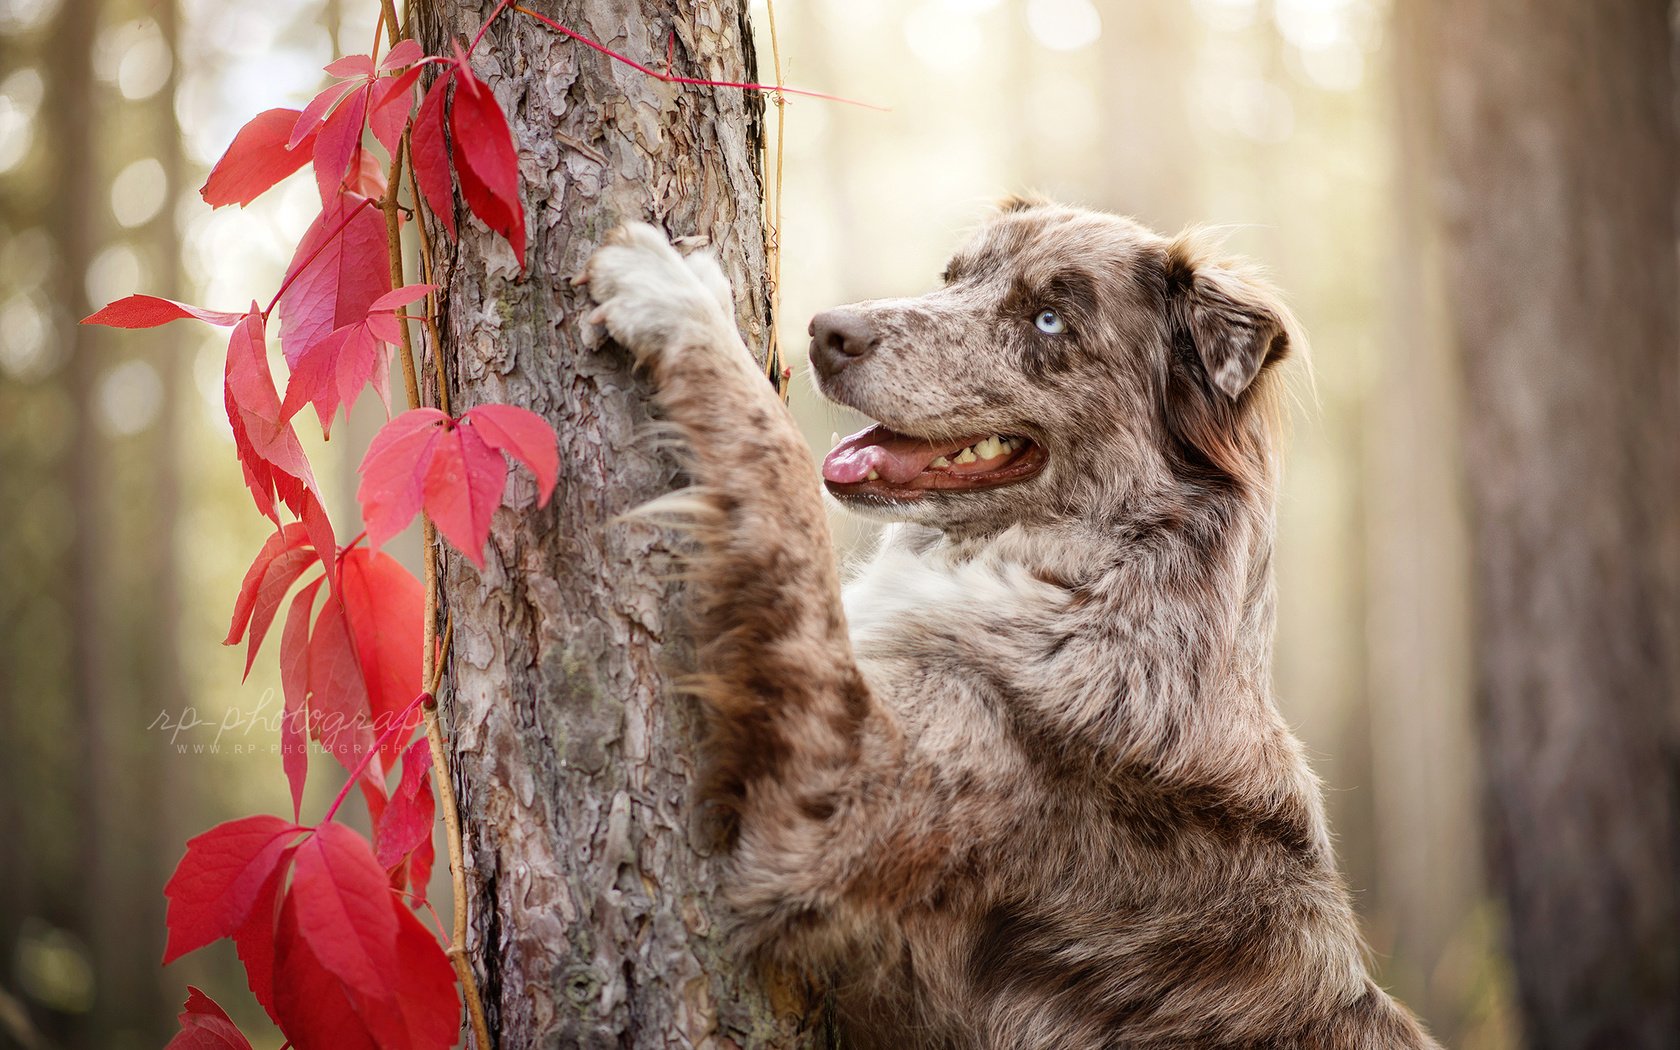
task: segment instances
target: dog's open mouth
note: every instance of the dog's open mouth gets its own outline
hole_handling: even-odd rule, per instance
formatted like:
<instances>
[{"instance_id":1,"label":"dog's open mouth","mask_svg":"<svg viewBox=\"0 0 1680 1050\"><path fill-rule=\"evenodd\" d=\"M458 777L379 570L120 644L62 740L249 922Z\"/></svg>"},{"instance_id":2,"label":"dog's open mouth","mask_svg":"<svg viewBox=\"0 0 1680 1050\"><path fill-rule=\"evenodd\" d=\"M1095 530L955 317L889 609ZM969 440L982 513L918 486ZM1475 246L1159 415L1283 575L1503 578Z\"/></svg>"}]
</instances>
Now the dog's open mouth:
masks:
<instances>
[{"instance_id":1,"label":"dog's open mouth","mask_svg":"<svg viewBox=\"0 0 1680 1050\"><path fill-rule=\"evenodd\" d=\"M940 443L895 432L878 423L840 441L824 460L821 471L828 488L838 496L863 496L894 500L918 498L927 492L988 489L1021 481L1040 473L1047 459L1041 447L1025 437L1005 434L978 435Z\"/></svg>"}]
</instances>

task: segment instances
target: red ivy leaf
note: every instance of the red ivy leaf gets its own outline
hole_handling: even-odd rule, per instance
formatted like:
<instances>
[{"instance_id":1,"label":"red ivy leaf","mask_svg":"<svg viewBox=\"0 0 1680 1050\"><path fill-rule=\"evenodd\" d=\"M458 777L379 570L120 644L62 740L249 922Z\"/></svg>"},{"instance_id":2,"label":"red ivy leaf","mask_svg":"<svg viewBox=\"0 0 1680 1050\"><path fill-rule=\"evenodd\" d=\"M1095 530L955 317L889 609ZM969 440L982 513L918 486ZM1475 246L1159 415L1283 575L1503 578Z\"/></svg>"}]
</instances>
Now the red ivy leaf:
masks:
<instances>
[{"instance_id":1,"label":"red ivy leaf","mask_svg":"<svg viewBox=\"0 0 1680 1050\"><path fill-rule=\"evenodd\" d=\"M170 899L165 918L169 933L163 960L164 964L236 931L244 922L265 882L281 863L290 841L305 829L277 817L258 815L221 824L189 840L186 852L163 892Z\"/></svg>"},{"instance_id":2,"label":"red ivy leaf","mask_svg":"<svg viewBox=\"0 0 1680 1050\"><path fill-rule=\"evenodd\" d=\"M390 999L371 1012L371 1024L382 1046L423 1048L441 1050L455 1046L461 1027L461 1005L455 988L456 972L435 936L393 896L391 906L398 925L397 950L402 964L393 975Z\"/></svg>"},{"instance_id":3,"label":"red ivy leaf","mask_svg":"<svg viewBox=\"0 0 1680 1050\"><path fill-rule=\"evenodd\" d=\"M282 407L282 416L289 419L307 403L314 405L325 435L330 436L330 423L341 404L347 409L371 380L389 412L388 376L392 346L401 340L400 323L395 311L427 294L434 286L414 283L387 293L370 303L368 314L357 323L339 328L306 350L295 363Z\"/></svg>"},{"instance_id":4,"label":"red ivy leaf","mask_svg":"<svg viewBox=\"0 0 1680 1050\"><path fill-rule=\"evenodd\" d=\"M377 828L376 851L379 864L387 870L395 868L405 857L431 842L435 807L429 776L432 760L429 741L422 739L415 741L403 755L401 780Z\"/></svg>"},{"instance_id":5,"label":"red ivy leaf","mask_svg":"<svg viewBox=\"0 0 1680 1050\"><path fill-rule=\"evenodd\" d=\"M422 507L431 515L440 532L481 569L492 515L501 498L508 467L497 450L505 449L534 468L546 499L559 469L552 430L534 414L506 406L481 406L466 413L458 423L437 409L415 409L397 416L376 435L359 469L364 478L357 491L371 545L378 546L402 529Z\"/></svg>"},{"instance_id":6,"label":"red ivy leaf","mask_svg":"<svg viewBox=\"0 0 1680 1050\"><path fill-rule=\"evenodd\" d=\"M418 62L425 56L421 46L411 38L404 38L393 46L379 65L380 72L389 72Z\"/></svg>"},{"instance_id":7,"label":"red ivy leaf","mask_svg":"<svg viewBox=\"0 0 1680 1050\"><path fill-rule=\"evenodd\" d=\"M236 951L246 969L248 986L270 1017L279 1023L274 1000L274 981L276 926L282 887L296 850L296 846L288 846L283 852L279 862L262 885L245 920L233 934Z\"/></svg>"},{"instance_id":8,"label":"red ivy leaf","mask_svg":"<svg viewBox=\"0 0 1680 1050\"><path fill-rule=\"evenodd\" d=\"M364 206L365 197L344 192L325 205L299 245L286 275L290 283L276 305L282 327L282 347L288 364L295 368L306 352L338 328L362 322L374 301L390 290L386 232L382 214L375 208Z\"/></svg>"},{"instance_id":9,"label":"red ivy leaf","mask_svg":"<svg viewBox=\"0 0 1680 1050\"><path fill-rule=\"evenodd\" d=\"M225 153L217 162L200 192L203 199L214 208L232 204L245 206L308 162L313 152L314 128L310 126L294 146L290 141L302 113L296 109L278 108L259 113L239 131Z\"/></svg>"},{"instance_id":10,"label":"red ivy leaf","mask_svg":"<svg viewBox=\"0 0 1680 1050\"><path fill-rule=\"evenodd\" d=\"M397 968L396 944L397 926L390 904L390 890L367 840L341 823L327 822L298 847L288 899L295 904L298 931L321 963L332 974L356 992L377 998L387 994L389 977Z\"/></svg>"},{"instance_id":11,"label":"red ivy leaf","mask_svg":"<svg viewBox=\"0 0 1680 1050\"><path fill-rule=\"evenodd\" d=\"M557 435L552 425L536 413L520 407L502 404L486 404L469 409L462 417L462 422L471 425L489 447L507 453L524 464L535 474L538 484L539 506L546 504L557 482L558 465Z\"/></svg>"},{"instance_id":12,"label":"red ivy leaf","mask_svg":"<svg viewBox=\"0 0 1680 1050\"><path fill-rule=\"evenodd\" d=\"M416 65L398 76L381 80L374 89L376 99L369 111L369 125L376 138L390 154L394 155L403 130L413 110L413 88L425 67ZM399 46L414 43L406 39ZM391 56L387 56L386 63L391 62ZM419 49L415 44L414 50L418 53Z\"/></svg>"},{"instance_id":13,"label":"red ivy leaf","mask_svg":"<svg viewBox=\"0 0 1680 1050\"><path fill-rule=\"evenodd\" d=\"M436 78L423 99L411 131L411 164L419 187L428 207L440 221L450 239L457 237L454 207L454 196L448 149L444 128L445 101L451 77L445 75Z\"/></svg>"},{"instance_id":14,"label":"red ivy leaf","mask_svg":"<svg viewBox=\"0 0 1680 1050\"><path fill-rule=\"evenodd\" d=\"M419 408L402 413L385 425L372 440L359 469L364 477L358 492L370 547L378 547L404 528L421 509L424 498L423 481L426 463L430 460L431 448L442 432L441 425L450 421L448 415L435 408Z\"/></svg>"},{"instance_id":15,"label":"red ivy leaf","mask_svg":"<svg viewBox=\"0 0 1680 1050\"><path fill-rule=\"evenodd\" d=\"M309 723L312 735L348 769L354 769L375 740L370 722L367 690L339 597L328 594L309 637L307 674ZM366 775L375 776L371 768Z\"/></svg>"},{"instance_id":16,"label":"red ivy leaf","mask_svg":"<svg viewBox=\"0 0 1680 1050\"><path fill-rule=\"evenodd\" d=\"M320 195L324 205L337 197L353 164L358 166L371 86L358 87L321 125L315 144L313 162ZM352 56L364 59L368 56Z\"/></svg>"},{"instance_id":17,"label":"red ivy leaf","mask_svg":"<svg viewBox=\"0 0 1680 1050\"><path fill-rule=\"evenodd\" d=\"M299 927L296 894L288 894L282 904L274 948L274 994L276 1019L283 1033L297 1050L380 1050L360 1005L351 992L324 964Z\"/></svg>"},{"instance_id":18,"label":"red ivy leaf","mask_svg":"<svg viewBox=\"0 0 1680 1050\"><path fill-rule=\"evenodd\" d=\"M488 86L477 78L463 60L456 65L457 87L450 116L453 165L460 179L463 197L471 211L493 231L507 239L522 268L526 243L522 204L519 195L518 162L509 125Z\"/></svg>"},{"instance_id":19,"label":"red ivy leaf","mask_svg":"<svg viewBox=\"0 0 1680 1050\"><path fill-rule=\"evenodd\" d=\"M259 648L287 591L308 568L321 560L318 552L309 545L308 527L297 521L271 535L246 573L225 644L234 645L248 633L249 639L244 675L248 676Z\"/></svg>"},{"instance_id":20,"label":"red ivy leaf","mask_svg":"<svg viewBox=\"0 0 1680 1050\"><path fill-rule=\"evenodd\" d=\"M268 366L262 316L254 304L242 323L233 328L226 363L224 399L245 479L260 511L278 523L274 503L277 496L300 515L305 511L305 496L315 487L308 461L289 424L281 416L281 403Z\"/></svg>"},{"instance_id":21,"label":"red ivy leaf","mask_svg":"<svg viewBox=\"0 0 1680 1050\"><path fill-rule=\"evenodd\" d=\"M484 569L484 552L494 511L501 501L508 467L503 456L488 447L475 429L457 425L445 431L433 447L432 456L423 480L423 496L425 507L439 530L479 568Z\"/></svg>"},{"instance_id":22,"label":"red ivy leaf","mask_svg":"<svg viewBox=\"0 0 1680 1050\"><path fill-rule=\"evenodd\" d=\"M321 125L321 132L316 138L314 161L316 168L316 184L321 192L321 203L328 203L344 189L344 173L361 167L361 132L368 122L368 96L374 87L367 86L356 89Z\"/></svg>"},{"instance_id":23,"label":"red ivy leaf","mask_svg":"<svg viewBox=\"0 0 1680 1050\"><path fill-rule=\"evenodd\" d=\"M127 329L156 327L176 320L195 318L219 326L232 326L244 319L245 314L209 310L163 298L141 294L134 294L113 302L83 319L81 323Z\"/></svg>"},{"instance_id":24,"label":"red ivy leaf","mask_svg":"<svg viewBox=\"0 0 1680 1050\"><path fill-rule=\"evenodd\" d=\"M301 802L307 775L308 758L306 729L309 668L309 625L321 579L317 579L302 589L293 600L281 637L280 671L284 701L281 728L282 763L289 784L294 805L294 819L301 811Z\"/></svg>"},{"instance_id":25,"label":"red ivy leaf","mask_svg":"<svg viewBox=\"0 0 1680 1050\"><path fill-rule=\"evenodd\" d=\"M288 148L297 149L302 142L316 134L321 124L336 105L358 86L353 80L333 84L319 92L298 116L287 142Z\"/></svg>"},{"instance_id":26,"label":"red ivy leaf","mask_svg":"<svg viewBox=\"0 0 1680 1050\"><path fill-rule=\"evenodd\" d=\"M381 736L421 690L425 593L423 583L392 557L363 547L346 551L340 564L344 609L359 664L375 737ZM378 780L395 764L396 757L410 733L400 729L385 746L386 752L378 764ZM421 716L417 709L408 715L409 726L417 724Z\"/></svg>"},{"instance_id":27,"label":"red ivy leaf","mask_svg":"<svg viewBox=\"0 0 1680 1050\"><path fill-rule=\"evenodd\" d=\"M178 1019L181 1029L167 1045L166 1050L251 1050L251 1044L225 1012L207 995L195 987L188 985L189 996Z\"/></svg>"},{"instance_id":28,"label":"red ivy leaf","mask_svg":"<svg viewBox=\"0 0 1680 1050\"><path fill-rule=\"evenodd\" d=\"M375 70L371 54L355 54L341 57L323 68L328 74L338 78L370 77Z\"/></svg>"}]
</instances>

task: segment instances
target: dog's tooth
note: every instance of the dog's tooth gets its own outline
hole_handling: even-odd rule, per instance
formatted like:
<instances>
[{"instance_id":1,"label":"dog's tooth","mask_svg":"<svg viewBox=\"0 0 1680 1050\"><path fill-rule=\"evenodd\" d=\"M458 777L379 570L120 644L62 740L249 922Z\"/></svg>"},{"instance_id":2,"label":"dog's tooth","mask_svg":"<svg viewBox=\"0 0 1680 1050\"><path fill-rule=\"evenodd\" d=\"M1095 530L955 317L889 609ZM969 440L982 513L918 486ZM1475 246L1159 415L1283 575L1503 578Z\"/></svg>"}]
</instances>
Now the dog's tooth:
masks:
<instances>
[{"instance_id":1,"label":"dog's tooth","mask_svg":"<svg viewBox=\"0 0 1680 1050\"><path fill-rule=\"evenodd\" d=\"M977 461L978 457L972 447L965 447L958 455L954 462L958 464L969 464Z\"/></svg>"},{"instance_id":2,"label":"dog's tooth","mask_svg":"<svg viewBox=\"0 0 1680 1050\"><path fill-rule=\"evenodd\" d=\"M930 466L937 468L948 468L951 464L950 460L944 456L940 456L933 460Z\"/></svg>"},{"instance_id":3,"label":"dog's tooth","mask_svg":"<svg viewBox=\"0 0 1680 1050\"><path fill-rule=\"evenodd\" d=\"M874 469L870 469L866 476L866 480L872 481L879 480L879 475L878 471Z\"/></svg>"}]
</instances>

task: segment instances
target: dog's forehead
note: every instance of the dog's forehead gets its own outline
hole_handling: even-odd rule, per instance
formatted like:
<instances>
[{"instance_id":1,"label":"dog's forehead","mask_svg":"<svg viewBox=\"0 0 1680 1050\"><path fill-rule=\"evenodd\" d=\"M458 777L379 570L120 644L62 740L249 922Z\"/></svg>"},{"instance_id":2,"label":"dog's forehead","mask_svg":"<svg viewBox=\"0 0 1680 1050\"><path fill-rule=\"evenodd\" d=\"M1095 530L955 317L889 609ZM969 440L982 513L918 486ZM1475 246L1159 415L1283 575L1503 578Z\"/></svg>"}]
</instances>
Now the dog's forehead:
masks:
<instances>
[{"instance_id":1,"label":"dog's forehead","mask_svg":"<svg viewBox=\"0 0 1680 1050\"><path fill-rule=\"evenodd\" d=\"M1041 206L1002 213L989 220L953 255L948 269L952 276L975 277L1023 274L1045 266L1060 268L1084 264L1097 269L1125 263L1164 240L1138 223L1123 217L1063 207Z\"/></svg>"}]
</instances>

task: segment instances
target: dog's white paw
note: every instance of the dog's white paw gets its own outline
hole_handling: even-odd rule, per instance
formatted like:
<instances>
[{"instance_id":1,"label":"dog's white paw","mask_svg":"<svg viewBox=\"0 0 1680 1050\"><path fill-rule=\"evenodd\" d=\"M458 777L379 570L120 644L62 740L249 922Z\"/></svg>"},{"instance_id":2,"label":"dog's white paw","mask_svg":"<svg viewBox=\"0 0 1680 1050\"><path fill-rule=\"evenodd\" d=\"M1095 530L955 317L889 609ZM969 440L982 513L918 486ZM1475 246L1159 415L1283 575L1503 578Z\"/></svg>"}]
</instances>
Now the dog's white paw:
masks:
<instances>
[{"instance_id":1,"label":"dog's white paw","mask_svg":"<svg viewBox=\"0 0 1680 1050\"><path fill-rule=\"evenodd\" d=\"M583 274L573 283L584 284L597 307L586 320L605 327L615 341L631 351L639 363L693 341L735 340L728 283L714 261L701 256L681 257L661 232L646 223L629 223L614 230L590 259Z\"/></svg>"}]
</instances>

